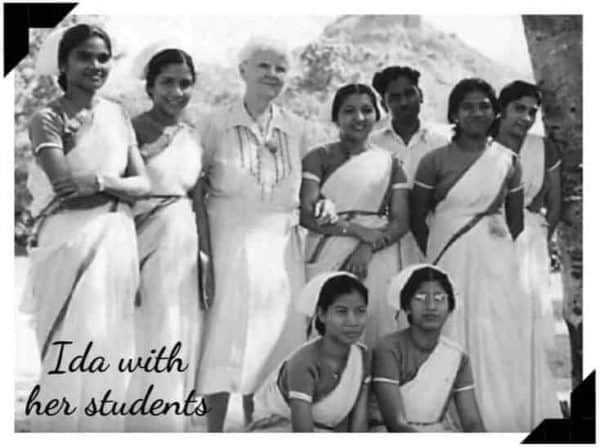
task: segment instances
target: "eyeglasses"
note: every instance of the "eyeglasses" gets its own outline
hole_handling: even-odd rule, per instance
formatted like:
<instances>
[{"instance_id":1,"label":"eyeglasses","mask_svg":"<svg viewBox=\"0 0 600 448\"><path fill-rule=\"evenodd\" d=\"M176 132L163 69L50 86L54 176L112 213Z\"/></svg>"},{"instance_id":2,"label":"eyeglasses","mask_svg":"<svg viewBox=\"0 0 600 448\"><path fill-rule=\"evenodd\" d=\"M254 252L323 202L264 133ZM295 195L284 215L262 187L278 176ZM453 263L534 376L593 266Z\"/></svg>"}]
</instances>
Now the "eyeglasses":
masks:
<instances>
[{"instance_id":1,"label":"eyeglasses","mask_svg":"<svg viewBox=\"0 0 600 448\"><path fill-rule=\"evenodd\" d=\"M421 303L425 303L429 297L433 302L433 303L437 305L442 304L446 302L448 298L448 294L444 292L437 292L432 294L424 293L417 293L411 298L415 301Z\"/></svg>"}]
</instances>

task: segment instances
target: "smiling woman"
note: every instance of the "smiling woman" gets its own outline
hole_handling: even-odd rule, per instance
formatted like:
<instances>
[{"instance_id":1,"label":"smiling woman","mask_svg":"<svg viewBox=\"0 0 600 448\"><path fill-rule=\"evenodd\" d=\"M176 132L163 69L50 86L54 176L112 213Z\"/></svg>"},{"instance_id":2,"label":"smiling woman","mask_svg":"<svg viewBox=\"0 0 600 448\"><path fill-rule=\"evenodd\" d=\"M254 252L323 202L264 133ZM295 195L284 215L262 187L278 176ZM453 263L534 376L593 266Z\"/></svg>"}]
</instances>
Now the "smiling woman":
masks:
<instances>
[{"instance_id":1,"label":"smiling woman","mask_svg":"<svg viewBox=\"0 0 600 448\"><path fill-rule=\"evenodd\" d=\"M212 280L209 237L202 183L200 179L202 150L190 126L182 122L181 115L190 100L196 77L193 61L188 53L167 43L157 45L152 44L137 57L146 86L146 91L153 103L151 109L134 118L133 123L141 153L151 182L151 193L137 202L134 208L140 261L141 281L136 310L136 356L146 356L157 347L181 345L180 358L189 366L185 371L155 372L136 371L133 376L129 394L131 400L138 398L152 385L155 395L167 402L178 402L193 391L200 346L202 308L206 309L212 301L212 288L208 285ZM127 421L127 431L186 431L189 416L176 413L165 413L159 416L131 415ZM199 278L206 278L208 282L199 282ZM209 262L199 267L199 261Z\"/></svg>"},{"instance_id":2,"label":"smiling woman","mask_svg":"<svg viewBox=\"0 0 600 448\"><path fill-rule=\"evenodd\" d=\"M490 127L499 109L494 90L486 81L475 78L460 80L449 96L448 119L456 127L453 142L422 157L417 170L411 203L413 232L430 262L444 269L454 280L463 303L448 320L445 332L464 346L471 359L475 378L476 392L485 426L489 431L522 432L531 430L534 424L530 414L529 397L533 390L529 380L528 362L531 358L530 347L522 344L531 324L531 308L526 305L522 289L515 279L519 277L514 241L523 228L523 191L520 162L512 151L489 138Z\"/></svg>"},{"instance_id":3,"label":"smiling woman","mask_svg":"<svg viewBox=\"0 0 600 448\"><path fill-rule=\"evenodd\" d=\"M268 373L295 347L303 341L303 318L292 311L292 301L304 282L303 263L297 213L301 174L301 159L307 148L306 122L273 103L285 85L288 66L287 53L278 42L267 38L250 39L240 54L239 73L245 85L244 97L232 104L217 110L208 120L202 132L204 151L203 163L209 188L207 202L215 271L215 301L207 323L206 342L198 373L197 386L198 392L207 395L207 404L211 411L207 416L208 431L222 431L230 393L243 393L246 424L252 420L252 395Z\"/></svg>"},{"instance_id":4,"label":"smiling woman","mask_svg":"<svg viewBox=\"0 0 600 448\"><path fill-rule=\"evenodd\" d=\"M311 278L318 274L331 269L347 270L361 278L369 289L372 297L364 340L369 347L373 346L377 338L396 329L394 317L384 300L386 283L400 268L399 250L396 243L408 229L408 185L404 171L390 152L371 144L368 139L371 131L379 116L375 94L367 85L351 84L342 87L337 91L332 104L332 119L338 127L340 135L339 141L314 149L303 159L303 179L301 191L301 224L310 230L306 243L307 276ZM334 203L340 218L335 222L321 222L316 214L316 207L323 198Z\"/></svg>"},{"instance_id":5,"label":"smiling woman","mask_svg":"<svg viewBox=\"0 0 600 448\"><path fill-rule=\"evenodd\" d=\"M60 357L56 341L72 341L71 349L81 353L91 340L109 363L114 365L122 357L131 355L134 347L133 305L139 277L135 230L129 203L148 191L149 185L128 116L119 105L99 97L96 92L104 84L110 68L111 45L109 37L98 27L81 24L65 30L55 49L49 44L40 53L40 74L60 74L59 82L66 94L48 104L33 116L29 128L35 161L29 173L28 185L33 197L32 209L38 224L38 245L31 253L31 268L23 302L24 311L33 313L42 360L42 373L39 383L41 401L64 396L72 406L82 409L92 396L101 396L108 388L119 401L125 399L129 376L113 369L97 376L75 371L67 375L52 375L50 369ZM102 419L92 418L78 411L74 414L48 418L42 415L32 415L32 431L123 431L124 419L118 416Z\"/></svg>"}]
</instances>

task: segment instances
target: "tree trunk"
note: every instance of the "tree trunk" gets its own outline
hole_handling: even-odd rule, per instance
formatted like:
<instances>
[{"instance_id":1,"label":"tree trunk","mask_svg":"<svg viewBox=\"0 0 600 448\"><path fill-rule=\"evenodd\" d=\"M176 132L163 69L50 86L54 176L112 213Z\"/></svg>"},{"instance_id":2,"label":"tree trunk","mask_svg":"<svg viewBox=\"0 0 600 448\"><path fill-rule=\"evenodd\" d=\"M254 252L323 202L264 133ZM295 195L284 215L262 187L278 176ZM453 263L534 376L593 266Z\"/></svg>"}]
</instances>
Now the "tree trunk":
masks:
<instances>
[{"instance_id":1,"label":"tree trunk","mask_svg":"<svg viewBox=\"0 0 600 448\"><path fill-rule=\"evenodd\" d=\"M582 266L583 257L582 236L582 80L582 15L563 16L555 15L524 15L522 18L535 78L543 93L542 114L547 136L557 144L562 156L562 187L563 211L560 224L557 229L557 237L562 267L563 289L563 314L569 330L571 349L573 388L581 382L582 376Z\"/></svg>"}]
</instances>

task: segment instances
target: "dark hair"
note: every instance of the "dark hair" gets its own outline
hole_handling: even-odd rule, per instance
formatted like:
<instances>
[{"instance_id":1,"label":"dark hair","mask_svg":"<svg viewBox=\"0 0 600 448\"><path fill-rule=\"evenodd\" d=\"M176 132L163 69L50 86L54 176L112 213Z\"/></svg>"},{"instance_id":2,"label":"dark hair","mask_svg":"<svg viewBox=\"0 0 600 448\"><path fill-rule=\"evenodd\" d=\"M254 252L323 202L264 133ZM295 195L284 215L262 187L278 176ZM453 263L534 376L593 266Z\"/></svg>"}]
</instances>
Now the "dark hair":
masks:
<instances>
[{"instance_id":1,"label":"dark hair","mask_svg":"<svg viewBox=\"0 0 600 448\"><path fill-rule=\"evenodd\" d=\"M465 78L457 83L452 90L449 97L447 117L448 122L453 124L453 130L454 134L452 138L454 140L460 136L460 129L453 121L453 117L458 111L460 104L469 93L476 92L481 92L490 100L495 116L499 113L500 110L495 91L489 83L480 78Z\"/></svg>"},{"instance_id":2,"label":"dark hair","mask_svg":"<svg viewBox=\"0 0 600 448\"><path fill-rule=\"evenodd\" d=\"M78 24L66 30L63 35L59 43L58 50L58 65L60 67L66 64L70 53L73 49L80 45L88 39L93 37L97 37L103 40L111 56L112 56L112 50L110 38L106 32L101 28L95 25L87 24ZM58 83L62 90L66 92L67 86L67 82L66 75L61 72L58 78Z\"/></svg>"},{"instance_id":3,"label":"dark hair","mask_svg":"<svg viewBox=\"0 0 600 448\"><path fill-rule=\"evenodd\" d=\"M542 99L541 89L534 84L528 83L524 81L516 80L503 87L498 97L498 101L500 112L503 113L511 102L527 96L532 97L536 100L538 107L541 103ZM499 133L501 117L499 116L494 121L489 133L495 138Z\"/></svg>"},{"instance_id":4,"label":"dark hair","mask_svg":"<svg viewBox=\"0 0 600 448\"><path fill-rule=\"evenodd\" d=\"M148 63L146 69L146 92L150 97L149 89L153 86L156 79L161 72L167 65L174 64L186 64L188 67L192 75L192 80L195 84L196 79L196 75L193 61L190 55L184 51L179 49L172 48L163 50L155 54Z\"/></svg>"},{"instance_id":5,"label":"dark hair","mask_svg":"<svg viewBox=\"0 0 600 448\"><path fill-rule=\"evenodd\" d=\"M347 97L357 94L365 94L369 96L376 113L376 120L380 120L380 112L377 106L377 99L372 89L368 86L364 84L358 84L347 84L337 90L334 97L332 108L331 118L333 122L337 122L337 117L344 101L345 101Z\"/></svg>"},{"instance_id":6,"label":"dark hair","mask_svg":"<svg viewBox=\"0 0 600 448\"><path fill-rule=\"evenodd\" d=\"M399 78L403 77L409 80L414 85L418 87L418 84L420 76L420 72L408 66L400 67L402 66L389 66L374 75L371 83L373 87L382 98L383 98L387 89L389 84Z\"/></svg>"},{"instance_id":7,"label":"dark hair","mask_svg":"<svg viewBox=\"0 0 600 448\"><path fill-rule=\"evenodd\" d=\"M319 296L316 308L322 311L326 311L335 301L340 295L356 292L360 294L364 298L365 304L368 304L368 290L361 282L354 277L347 274L341 274L327 280L322 287ZM325 334L325 326L317 315L315 319L315 327L317 331L321 336ZM307 337L310 332L310 326L307 332Z\"/></svg>"},{"instance_id":8,"label":"dark hair","mask_svg":"<svg viewBox=\"0 0 600 448\"><path fill-rule=\"evenodd\" d=\"M542 99L541 89L536 85L520 80L516 80L503 87L499 94L498 99L499 106L502 111L507 107L509 103L524 97L533 97L540 106Z\"/></svg>"},{"instance_id":9,"label":"dark hair","mask_svg":"<svg viewBox=\"0 0 600 448\"><path fill-rule=\"evenodd\" d=\"M453 288L447 275L436 269L429 267L424 267L413 272L410 278L406 283L400 293L400 306L405 312L409 309L412 298L422 283L429 281L438 281L448 296L449 311L453 311L455 307L455 297Z\"/></svg>"}]
</instances>

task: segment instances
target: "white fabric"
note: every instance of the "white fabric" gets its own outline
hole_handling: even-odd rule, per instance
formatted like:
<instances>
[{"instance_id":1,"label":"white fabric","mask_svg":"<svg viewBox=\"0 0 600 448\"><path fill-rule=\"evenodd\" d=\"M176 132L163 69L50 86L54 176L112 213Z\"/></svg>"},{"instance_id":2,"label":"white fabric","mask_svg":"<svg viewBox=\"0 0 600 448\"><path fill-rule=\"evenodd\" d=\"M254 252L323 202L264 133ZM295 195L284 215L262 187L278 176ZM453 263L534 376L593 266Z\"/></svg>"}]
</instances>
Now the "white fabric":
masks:
<instances>
[{"instance_id":1,"label":"white fabric","mask_svg":"<svg viewBox=\"0 0 600 448\"><path fill-rule=\"evenodd\" d=\"M463 346L472 363L478 402L486 429L495 432L529 432L532 428L529 416L528 400L531 390L526 367L531 357L530 348L523 345L531 324L531 315L518 281L518 269L515 248L504 217L500 214L484 217L471 229L452 244L437 264L449 273L461 295L462 306L450 315L442 332ZM512 167L513 153L499 144L492 144L453 187L432 215L428 245L428 256L432 261L453 234L477 213L484 212L497 195Z\"/></svg>"},{"instance_id":2,"label":"white fabric","mask_svg":"<svg viewBox=\"0 0 600 448\"><path fill-rule=\"evenodd\" d=\"M424 268L428 268L433 269L445 275L448 279L451 285L455 300L455 310L458 305L457 291L448 273L439 267L431 264L423 263L408 266L392 278L389 285L386 296L386 301L394 310L398 311L401 309L400 302L400 296L405 286L412 276L414 272Z\"/></svg>"},{"instance_id":3,"label":"white fabric","mask_svg":"<svg viewBox=\"0 0 600 448\"><path fill-rule=\"evenodd\" d=\"M413 135L407 145L403 140L394 130L391 123L391 119L388 119L383 128L373 133L370 140L375 144L391 152L401 163L407 177L409 188L412 188L417 168L420 161L423 156L432 150L449 144L449 138L439 133L435 132L431 126L425 123L421 123L419 130ZM402 238L400 242L401 263L403 267L413 264L425 262L425 256L418 246L413 234L409 231Z\"/></svg>"},{"instance_id":4,"label":"white fabric","mask_svg":"<svg viewBox=\"0 0 600 448\"><path fill-rule=\"evenodd\" d=\"M545 151L543 137L531 134L528 134L525 138L520 153L519 152L522 169L522 182L524 189L524 200L525 206L530 205L532 201L542 188L546 172L545 167Z\"/></svg>"},{"instance_id":5,"label":"white fabric","mask_svg":"<svg viewBox=\"0 0 600 448\"><path fill-rule=\"evenodd\" d=\"M377 212L389 185L389 181L392 174L392 158L388 152L376 147L372 148L352 158L330 175L321 188L322 194L334 203L339 213L350 210ZM374 254L368 268L368 275L363 282L369 291L369 315L363 340L369 347L373 347L378 338L395 330L407 327L406 316L402 316L403 323L399 324L395 321L393 310L389 308L385 298L386 290L391 277L400 270L398 246L394 244ZM307 277L311 278L322 272L339 270L358 245L356 238L341 236L328 236L315 258L315 252L323 235L310 232L307 238L306 249L307 262L306 267ZM358 215L350 221L371 228L384 228L387 224L387 218L375 215Z\"/></svg>"},{"instance_id":6,"label":"white fabric","mask_svg":"<svg viewBox=\"0 0 600 448\"><path fill-rule=\"evenodd\" d=\"M181 342L181 349L178 356L188 366L185 372L180 372L175 369L171 372L149 373L139 370L133 374L129 395L131 401L143 396L150 385L155 386L151 397L181 404L194 388L203 321L200 306L197 258L198 245L195 216L188 198L184 197L158 211L138 227L139 257L142 263L139 297L141 302L136 309L136 355L144 358L150 355L150 350L166 346L168 354L177 342ZM183 127L166 149L146 161L146 169L151 182L151 194L184 194L194 186L201 172L201 149L191 136L187 127ZM128 416L127 431L162 432L181 432L186 430L188 419L185 415L178 415L171 411L165 415L155 416ZM156 198L136 202L134 214L146 213L158 204Z\"/></svg>"},{"instance_id":7,"label":"white fabric","mask_svg":"<svg viewBox=\"0 0 600 448\"><path fill-rule=\"evenodd\" d=\"M419 368L416 377L400 387L407 423L414 426L416 430L433 432L449 430L442 422L448 401L460 364L463 355L461 349L453 342L444 337L440 337L439 343L427 359Z\"/></svg>"},{"instance_id":8,"label":"white fabric","mask_svg":"<svg viewBox=\"0 0 600 448\"><path fill-rule=\"evenodd\" d=\"M339 424L351 411L359 396L363 383L363 360L362 349L356 345L351 345L346 366L335 389L319 401L312 404L312 413L314 421L326 427L333 428ZM281 416L287 419L291 419L291 412L277 384L278 378L282 365L280 365L268 378L264 385L260 388L255 397L257 408L265 409L269 413ZM301 348L309 344L313 344L319 339L315 339L303 344ZM299 349L286 359L292 358Z\"/></svg>"},{"instance_id":9,"label":"white fabric","mask_svg":"<svg viewBox=\"0 0 600 448\"><path fill-rule=\"evenodd\" d=\"M166 49L179 49L191 56L193 48L189 40L181 36L170 36L152 43L143 48L135 57L132 62L132 72L135 77L141 80L145 80L147 70L147 66L153 56Z\"/></svg>"},{"instance_id":10,"label":"white fabric","mask_svg":"<svg viewBox=\"0 0 600 448\"><path fill-rule=\"evenodd\" d=\"M104 373L72 373L61 375L47 375L56 364L59 353L56 346L50 345L42 364L42 374L39 381L41 392L38 399L45 403L52 398L64 397L78 410L71 416L62 415L51 417L31 416L31 428L33 432L89 432L124 431L125 418L121 416L105 417L87 417L83 411L92 397L100 399L108 389L112 389L111 399L124 403L130 375L118 371L118 359L132 357L134 349L134 301L138 283L138 264L135 229L129 206L121 205L112 213L108 204L88 210L64 210L47 218L40 231L38 247L31 252L31 268L23 302L24 311L34 315L40 350L47 339L74 341L65 350L63 363L75 355L81 355L90 340L94 343L88 359L102 355L112 366ZM129 139L125 131L130 126L114 103L102 102L95 107L93 124L78 134L78 143L66 157L73 173L99 173L119 176L126 170ZM29 175L38 178L32 191L35 201L52 195L48 180L44 183L39 179L46 174L38 168ZM72 289L72 298L64 318L53 335L48 335ZM83 268L83 272L77 281L77 275Z\"/></svg>"},{"instance_id":11,"label":"white fabric","mask_svg":"<svg viewBox=\"0 0 600 448\"><path fill-rule=\"evenodd\" d=\"M524 229L516 241L517 257L520 263L519 278L528 300L526 304L532 308L531 313L532 319L527 337L527 344L531 346L532 357L529 361L530 371L530 380L533 384L530 399L532 425L534 426L545 418L560 418L561 414L556 396L556 385L550 369L549 355L554 345L554 325L550 281L550 261L547 237L548 225L544 215L524 209ZM523 171L523 183L525 187L525 204L529 204L542 187L545 173L544 146L542 136L529 135L525 140L520 152Z\"/></svg>"}]
</instances>

